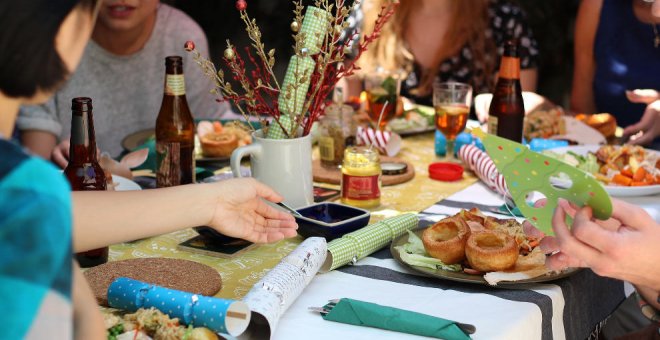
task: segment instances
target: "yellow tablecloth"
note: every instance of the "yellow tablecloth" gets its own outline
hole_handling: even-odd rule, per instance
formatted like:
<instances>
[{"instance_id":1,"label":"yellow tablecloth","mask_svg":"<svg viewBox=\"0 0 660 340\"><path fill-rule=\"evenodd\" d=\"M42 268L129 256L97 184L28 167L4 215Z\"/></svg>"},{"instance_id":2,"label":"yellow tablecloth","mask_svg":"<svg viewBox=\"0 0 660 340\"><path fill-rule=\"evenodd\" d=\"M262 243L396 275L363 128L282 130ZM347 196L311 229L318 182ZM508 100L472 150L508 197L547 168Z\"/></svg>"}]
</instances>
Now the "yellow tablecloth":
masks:
<instances>
[{"instance_id":1,"label":"yellow tablecloth","mask_svg":"<svg viewBox=\"0 0 660 340\"><path fill-rule=\"evenodd\" d=\"M189 252L177 249L178 244L197 235L194 230L189 229L156 237L110 246L110 260L151 257L165 257L185 259L203 263L216 269L222 276L223 286L217 297L236 299L242 298L263 276L302 241L301 236L273 244L260 245L256 248L231 259L218 258ZM433 133L404 138L402 150L397 156L411 163L415 168L415 177L410 181L399 185L384 187L382 191L381 206L372 210L371 222L406 212L417 212L474 183L477 179L472 173L466 172L463 180L449 183L431 180L428 176L428 164L439 160L434 151Z\"/></svg>"}]
</instances>

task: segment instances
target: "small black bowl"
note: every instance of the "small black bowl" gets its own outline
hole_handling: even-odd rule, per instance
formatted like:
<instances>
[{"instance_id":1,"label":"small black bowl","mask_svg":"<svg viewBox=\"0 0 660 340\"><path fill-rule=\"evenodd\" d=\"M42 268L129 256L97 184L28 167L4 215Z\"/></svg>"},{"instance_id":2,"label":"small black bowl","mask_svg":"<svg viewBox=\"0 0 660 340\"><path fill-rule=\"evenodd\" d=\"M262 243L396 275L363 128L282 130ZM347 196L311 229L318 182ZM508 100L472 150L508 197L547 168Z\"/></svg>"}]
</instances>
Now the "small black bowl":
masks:
<instances>
[{"instance_id":1,"label":"small black bowl","mask_svg":"<svg viewBox=\"0 0 660 340\"><path fill-rule=\"evenodd\" d=\"M329 241L342 236L347 233L360 229L368 224L370 217L370 212L366 210L337 203L325 202L311 205L297 210L303 217L295 216L299 227L297 232L304 237L320 236L325 238Z\"/></svg>"}]
</instances>

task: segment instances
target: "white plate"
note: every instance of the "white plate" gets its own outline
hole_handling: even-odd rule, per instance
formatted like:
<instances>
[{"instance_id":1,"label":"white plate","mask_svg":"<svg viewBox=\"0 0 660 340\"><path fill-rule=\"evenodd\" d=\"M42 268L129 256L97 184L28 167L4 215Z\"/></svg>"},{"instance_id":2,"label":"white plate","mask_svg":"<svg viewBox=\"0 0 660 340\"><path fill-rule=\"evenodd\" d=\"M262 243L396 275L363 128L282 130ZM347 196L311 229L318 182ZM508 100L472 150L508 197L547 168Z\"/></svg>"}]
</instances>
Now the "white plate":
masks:
<instances>
[{"instance_id":1,"label":"white plate","mask_svg":"<svg viewBox=\"0 0 660 340\"><path fill-rule=\"evenodd\" d=\"M631 187L619 186L604 185L605 190L612 196L623 197L630 197L656 195L660 193L660 185L655 185ZM559 153L564 153L571 151L577 154L584 155L590 152L596 152L600 146L598 145L579 145L577 146L573 146L551 149L551 151ZM649 152L656 152L656 151L645 149Z\"/></svg>"},{"instance_id":2,"label":"white plate","mask_svg":"<svg viewBox=\"0 0 660 340\"><path fill-rule=\"evenodd\" d=\"M116 175L112 175L112 179L115 184L116 184L114 188L116 192L117 191L127 191L142 190L140 186L135 182L131 180L121 176Z\"/></svg>"}]
</instances>

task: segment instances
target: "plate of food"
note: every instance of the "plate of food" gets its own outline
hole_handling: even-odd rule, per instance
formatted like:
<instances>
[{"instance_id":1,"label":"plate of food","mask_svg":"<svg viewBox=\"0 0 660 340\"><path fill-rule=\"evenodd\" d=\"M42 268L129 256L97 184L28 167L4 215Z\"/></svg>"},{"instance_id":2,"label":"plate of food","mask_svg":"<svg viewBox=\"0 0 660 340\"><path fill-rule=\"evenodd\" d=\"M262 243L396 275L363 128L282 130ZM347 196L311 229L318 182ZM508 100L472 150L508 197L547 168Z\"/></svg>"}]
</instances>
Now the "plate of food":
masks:
<instances>
[{"instance_id":1,"label":"plate of food","mask_svg":"<svg viewBox=\"0 0 660 340\"><path fill-rule=\"evenodd\" d=\"M613 196L625 197L646 196L660 194L660 152L633 145L616 146L612 145L585 145L581 146L571 146L546 150L543 154L559 159L584 171L591 174L603 184L606 191Z\"/></svg>"},{"instance_id":2,"label":"plate of food","mask_svg":"<svg viewBox=\"0 0 660 340\"><path fill-rule=\"evenodd\" d=\"M405 110L402 116L392 119L388 124L391 131L403 136L408 136L423 133L435 131L435 110L431 107L411 104ZM405 108L407 105L403 104Z\"/></svg>"},{"instance_id":3,"label":"plate of food","mask_svg":"<svg viewBox=\"0 0 660 340\"><path fill-rule=\"evenodd\" d=\"M196 122L195 147L195 158L197 162L211 162L228 161L232 151L239 146L245 145L251 143L251 137L247 125L241 121L233 120L228 120L212 121L202 120ZM146 145L155 147L155 134L153 129L145 129L131 134L125 137L121 144L125 150L133 150L142 145ZM258 129L261 125L257 122L250 122Z\"/></svg>"},{"instance_id":4,"label":"plate of food","mask_svg":"<svg viewBox=\"0 0 660 340\"><path fill-rule=\"evenodd\" d=\"M551 281L573 274L579 269L569 269L559 272L553 272L545 267L545 255L538 246L544 235L530 225L523 225L514 219L499 219L482 214L478 209L473 208L443 219L432 225L409 232L393 240L390 250L395 260L406 267L429 276L455 281L498 286L504 286Z\"/></svg>"}]
</instances>

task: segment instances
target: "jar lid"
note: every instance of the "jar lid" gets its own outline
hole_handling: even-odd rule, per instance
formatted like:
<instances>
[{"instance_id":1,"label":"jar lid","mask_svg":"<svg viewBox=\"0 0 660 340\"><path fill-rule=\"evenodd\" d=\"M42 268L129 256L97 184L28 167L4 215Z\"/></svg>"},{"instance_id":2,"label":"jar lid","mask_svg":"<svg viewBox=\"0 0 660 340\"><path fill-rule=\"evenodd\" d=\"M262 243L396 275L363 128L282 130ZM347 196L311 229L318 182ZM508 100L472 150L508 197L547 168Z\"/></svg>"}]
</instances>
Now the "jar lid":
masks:
<instances>
[{"instance_id":1,"label":"jar lid","mask_svg":"<svg viewBox=\"0 0 660 340\"><path fill-rule=\"evenodd\" d=\"M445 181L454 181L462 179L464 169L460 164L442 162L438 162L430 164L428 169L429 173L429 177L436 180Z\"/></svg>"},{"instance_id":2,"label":"jar lid","mask_svg":"<svg viewBox=\"0 0 660 340\"><path fill-rule=\"evenodd\" d=\"M396 162L385 162L381 163L381 170L383 175L396 175L405 173L407 169L407 165L406 163Z\"/></svg>"}]
</instances>

